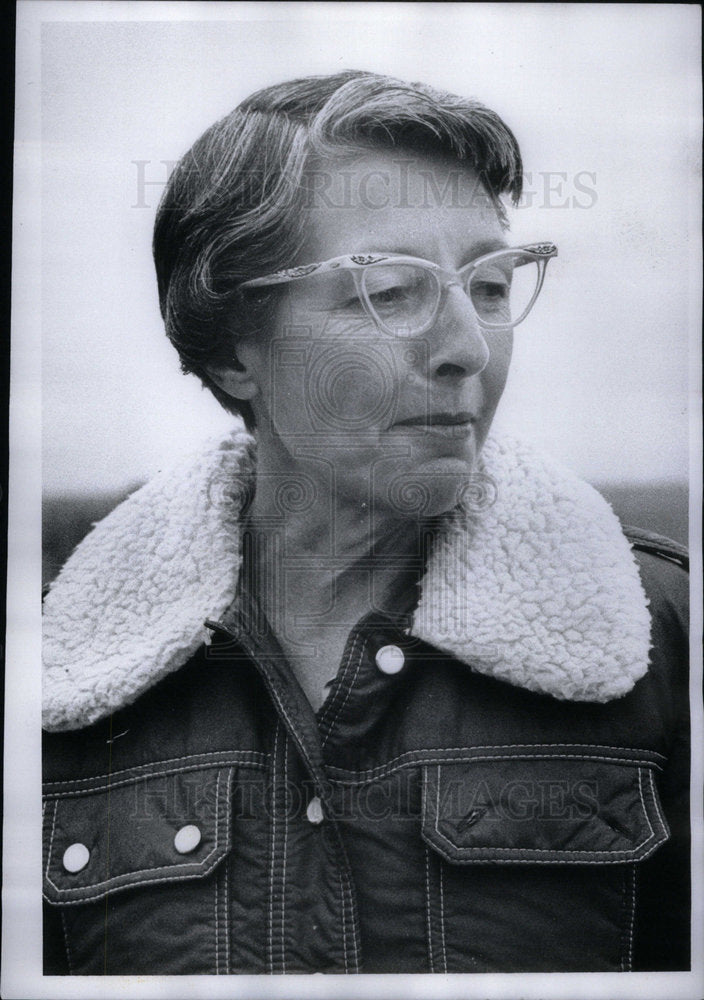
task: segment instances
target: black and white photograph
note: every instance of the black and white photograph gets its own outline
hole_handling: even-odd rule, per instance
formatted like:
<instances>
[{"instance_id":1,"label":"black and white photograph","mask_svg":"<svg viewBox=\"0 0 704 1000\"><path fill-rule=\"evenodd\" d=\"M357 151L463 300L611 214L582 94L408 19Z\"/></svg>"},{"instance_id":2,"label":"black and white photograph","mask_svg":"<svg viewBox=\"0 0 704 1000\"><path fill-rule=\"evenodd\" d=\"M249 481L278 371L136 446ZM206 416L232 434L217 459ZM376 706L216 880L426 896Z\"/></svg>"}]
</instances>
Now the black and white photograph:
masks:
<instances>
[{"instance_id":1,"label":"black and white photograph","mask_svg":"<svg viewBox=\"0 0 704 1000\"><path fill-rule=\"evenodd\" d=\"M2 995L6 997L645 997L699 998L704 988L702 889L701 448L701 9L683 4L24 2L17 4Z\"/></svg>"}]
</instances>

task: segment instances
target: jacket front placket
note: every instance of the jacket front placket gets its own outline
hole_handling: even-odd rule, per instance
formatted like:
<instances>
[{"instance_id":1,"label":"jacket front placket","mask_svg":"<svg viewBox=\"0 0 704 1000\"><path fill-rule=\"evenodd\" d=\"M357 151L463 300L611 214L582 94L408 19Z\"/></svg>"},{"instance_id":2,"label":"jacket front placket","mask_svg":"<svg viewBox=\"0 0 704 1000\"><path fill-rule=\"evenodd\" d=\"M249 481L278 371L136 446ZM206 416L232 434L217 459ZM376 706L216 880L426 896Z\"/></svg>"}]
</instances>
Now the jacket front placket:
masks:
<instances>
[{"instance_id":1,"label":"jacket front placket","mask_svg":"<svg viewBox=\"0 0 704 1000\"><path fill-rule=\"evenodd\" d=\"M327 812L327 782L317 722L313 710L292 673L278 644L270 633L253 635L254 610L242 594L236 606L219 622L208 622L213 632L213 654L217 656L218 643L239 647L253 664L265 684L276 714L270 737L271 761L265 805L268 815L270 837L266 892L267 898L266 967L269 974L308 973L312 971L357 973L361 967L359 923L352 875L341 834L334 817Z\"/></svg>"}]
</instances>

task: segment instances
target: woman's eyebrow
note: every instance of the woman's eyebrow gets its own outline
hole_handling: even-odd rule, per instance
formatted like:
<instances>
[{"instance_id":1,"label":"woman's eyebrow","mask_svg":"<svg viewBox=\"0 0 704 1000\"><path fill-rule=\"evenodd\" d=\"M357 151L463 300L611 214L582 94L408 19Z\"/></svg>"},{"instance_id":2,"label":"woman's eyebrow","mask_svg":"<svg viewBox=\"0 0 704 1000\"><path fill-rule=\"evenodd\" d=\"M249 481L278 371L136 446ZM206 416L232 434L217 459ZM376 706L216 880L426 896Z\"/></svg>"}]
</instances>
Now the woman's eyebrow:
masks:
<instances>
[{"instance_id":1,"label":"woman's eyebrow","mask_svg":"<svg viewBox=\"0 0 704 1000\"><path fill-rule=\"evenodd\" d=\"M427 259L414 248L405 246L382 243L382 244L365 245L364 249L355 251L353 256L368 254L384 254L415 257L421 259Z\"/></svg>"},{"instance_id":2,"label":"woman's eyebrow","mask_svg":"<svg viewBox=\"0 0 704 1000\"><path fill-rule=\"evenodd\" d=\"M462 255L463 265L475 259L491 252L508 249L509 245L505 240L496 238L482 240L472 243L466 252Z\"/></svg>"},{"instance_id":3,"label":"woman's eyebrow","mask_svg":"<svg viewBox=\"0 0 704 1000\"><path fill-rule=\"evenodd\" d=\"M506 249L510 246L506 241L499 238L489 238L480 240L469 245L468 249L461 254L461 266L485 254L495 251ZM403 245L384 245L365 247L364 251L359 251L355 253L376 253L415 257L419 259L430 260L416 248Z\"/></svg>"}]
</instances>

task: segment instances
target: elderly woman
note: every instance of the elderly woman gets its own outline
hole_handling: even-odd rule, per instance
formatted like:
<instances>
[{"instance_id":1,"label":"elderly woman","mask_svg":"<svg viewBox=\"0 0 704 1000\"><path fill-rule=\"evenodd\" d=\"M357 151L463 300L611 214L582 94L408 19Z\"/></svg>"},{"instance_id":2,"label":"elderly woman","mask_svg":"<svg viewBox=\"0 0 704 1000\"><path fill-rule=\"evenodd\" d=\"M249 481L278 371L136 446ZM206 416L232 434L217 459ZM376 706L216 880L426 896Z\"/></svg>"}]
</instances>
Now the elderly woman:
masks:
<instances>
[{"instance_id":1,"label":"elderly woman","mask_svg":"<svg viewBox=\"0 0 704 1000\"><path fill-rule=\"evenodd\" d=\"M212 973L598 971L688 968L688 777L685 556L672 542L622 527L601 497L570 473L517 442L488 435L506 381L514 332L535 302L556 249L550 242L512 247L501 197L521 194L521 159L514 137L497 115L475 102L370 73L295 80L257 93L206 132L175 169L158 212L154 249L163 317L184 369L197 374L238 421L232 435L136 492L84 540L56 580L45 602L45 932L47 973Z\"/></svg>"}]
</instances>

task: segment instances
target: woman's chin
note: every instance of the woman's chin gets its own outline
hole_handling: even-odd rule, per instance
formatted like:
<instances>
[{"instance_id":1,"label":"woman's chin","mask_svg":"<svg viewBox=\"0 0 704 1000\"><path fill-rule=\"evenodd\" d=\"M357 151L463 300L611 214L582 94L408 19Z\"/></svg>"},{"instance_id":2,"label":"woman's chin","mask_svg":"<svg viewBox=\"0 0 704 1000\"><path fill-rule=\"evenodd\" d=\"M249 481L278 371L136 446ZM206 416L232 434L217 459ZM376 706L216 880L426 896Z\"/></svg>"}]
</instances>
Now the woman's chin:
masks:
<instances>
[{"instance_id":1,"label":"woman's chin","mask_svg":"<svg viewBox=\"0 0 704 1000\"><path fill-rule=\"evenodd\" d=\"M464 458L444 456L429 459L410 470L400 473L387 483L381 496L377 493L379 503L399 516L409 520L439 516L455 508L461 500L473 472L474 462Z\"/></svg>"}]
</instances>

